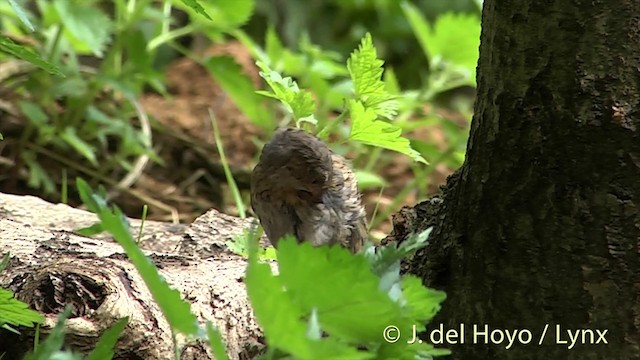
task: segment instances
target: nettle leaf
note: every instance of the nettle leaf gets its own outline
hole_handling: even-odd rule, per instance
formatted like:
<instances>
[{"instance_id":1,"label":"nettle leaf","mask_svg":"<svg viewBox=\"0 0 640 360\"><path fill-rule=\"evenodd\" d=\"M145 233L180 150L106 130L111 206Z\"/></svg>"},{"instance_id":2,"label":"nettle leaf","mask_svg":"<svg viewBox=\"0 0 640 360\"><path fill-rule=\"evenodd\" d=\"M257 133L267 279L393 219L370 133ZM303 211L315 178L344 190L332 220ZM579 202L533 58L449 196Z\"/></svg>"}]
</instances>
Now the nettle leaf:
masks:
<instances>
[{"instance_id":1,"label":"nettle leaf","mask_svg":"<svg viewBox=\"0 0 640 360\"><path fill-rule=\"evenodd\" d=\"M429 343L407 343L412 337L414 325L423 330L425 321L431 318L444 298L443 293L425 288L418 277L398 277L395 297L379 289L380 277L371 271L372 259L362 254L353 254L340 246L329 246L314 247L307 242L298 243L295 238L288 236L278 242L278 255L279 277L273 274L268 264L258 262L256 256L250 256L246 280L248 294L269 346L301 359L426 359L433 355L444 354L446 350L436 349ZM394 326L401 337L396 343L388 343L382 340L382 333L390 326ZM407 249L395 249L382 258L387 259L401 253L407 254ZM416 246L424 239L424 235L418 240L409 240Z\"/></svg>"},{"instance_id":2,"label":"nettle leaf","mask_svg":"<svg viewBox=\"0 0 640 360\"><path fill-rule=\"evenodd\" d=\"M352 53L351 57L347 60L347 68L353 82L356 99L360 100L367 108L372 108L377 116L391 119L397 114L398 104L394 96L388 93L382 78L383 71L382 66L384 62L377 58L377 54L371 36L368 32L362 40L358 49Z\"/></svg>"},{"instance_id":3,"label":"nettle leaf","mask_svg":"<svg viewBox=\"0 0 640 360\"><path fill-rule=\"evenodd\" d=\"M351 359L355 360L372 358L371 354L349 346L333 338L318 338L309 334L309 323L303 320L307 316L311 319L311 311L305 314L296 297L284 287L282 276L274 276L268 264L258 262L256 256L250 256L246 279L247 291L255 314L263 330L269 346L286 352L300 359ZM295 239L288 238L280 240L279 244L290 242L295 243ZM314 278L304 277L308 283L313 283ZM279 255L280 261L290 255ZM319 294L327 289L316 289ZM300 275L301 280L305 275Z\"/></svg>"},{"instance_id":4,"label":"nettle leaf","mask_svg":"<svg viewBox=\"0 0 640 360\"><path fill-rule=\"evenodd\" d=\"M0 324L8 324L16 326L22 326L33 327L35 324L44 322L44 317L39 313L33 310L31 310L27 304L14 298L14 293L8 290L0 288Z\"/></svg>"},{"instance_id":5,"label":"nettle leaf","mask_svg":"<svg viewBox=\"0 0 640 360\"><path fill-rule=\"evenodd\" d=\"M447 298L444 292L424 287L420 278L412 275L405 275L401 280L402 293L404 301L409 305L405 307L409 310L406 315L412 318L419 330L425 330L424 325L433 318L440 309L440 304Z\"/></svg>"},{"instance_id":6,"label":"nettle leaf","mask_svg":"<svg viewBox=\"0 0 640 360\"><path fill-rule=\"evenodd\" d=\"M81 51L89 51L96 56L102 57L104 49L109 42L113 25L108 16L97 7L84 2L63 0L56 0L53 4L59 18L65 26L65 33L69 35L70 40L76 50Z\"/></svg>"},{"instance_id":7,"label":"nettle leaf","mask_svg":"<svg viewBox=\"0 0 640 360\"><path fill-rule=\"evenodd\" d=\"M282 282L289 294L296 300L296 305L307 315L316 310L319 323L328 334L357 343L379 341L382 330L391 323L402 322L402 314L400 306L378 289L379 278L372 273L367 259L363 256L354 256L345 249L337 246L316 248L306 242L298 244L294 241L280 241L278 245L278 261Z\"/></svg>"},{"instance_id":8,"label":"nettle leaf","mask_svg":"<svg viewBox=\"0 0 640 360\"><path fill-rule=\"evenodd\" d=\"M316 105L315 101L311 93L305 90L301 90L295 81L290 77L283 77L277 72L273 70L264 62L258 60L257 64L261 70L260 75L267 83L271 87L272 91L256 91L259 94L278 99L293 116L298 121L302 120L315 123L313 116Z\"/></svg>"},{"instance_id":9,"label":"nettle leaf","mask_svg":"<svg viewBox=\"0 0 640 360\"><path fill-rule=\"evenodd\" d=\"M349 105L352 123L349 139L370 145L384 148L405 154L420 162L427 164L427 161L418 152L411 148L409 140L401 136L401 128L381 120L377 120L377 116L374 110L370 108L366 108L361 102L354 100L350 100Z\"/></svg>"}]
</instances>

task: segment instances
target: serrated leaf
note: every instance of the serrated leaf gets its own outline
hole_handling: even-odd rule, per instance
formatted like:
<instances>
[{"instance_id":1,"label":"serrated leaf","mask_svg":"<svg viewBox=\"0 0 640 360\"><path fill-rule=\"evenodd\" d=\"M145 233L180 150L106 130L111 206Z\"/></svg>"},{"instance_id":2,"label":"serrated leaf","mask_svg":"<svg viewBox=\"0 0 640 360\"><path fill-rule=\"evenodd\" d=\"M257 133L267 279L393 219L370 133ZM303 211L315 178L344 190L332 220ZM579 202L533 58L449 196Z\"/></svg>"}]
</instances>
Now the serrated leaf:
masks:
<instances>
[{"instance_id":1,"label":"serrated leaf","mask_svg":"<svg viewBox=\"0 0 640 360\"><path fill-rule=\"evenodd\" d=\"M370 108L366 108L358 101L352 100L349 102L352 124L349 139L370 145L384 148L405 154L420 162L427 164L427 161L418 152L411 148L409 140L401 136L401 128L381 120L376 120L377 116L374 110Z\"/></svg>"},{"instance_id":2,"label":"serrated leaf","mask_svg":"<svg viewBox=\"0 0 640 360\"><path fill-rule=\"evenodd\" d=\"M316 106L315 101L311 93L305 90L301 90L295 81L290 77L282 77L278 72L274 71L264 62L258 61L257 64L261 70L260 75L267 83L271 88L272 92L262 91L256 93L278 99L293 116L298 121L302 119L313 122L313 114Z\"/></svg>"},{"instance_id":3,"label":"serrated leaf","mask_svg":"<svg viewBox=\"0 0 640 360\"><path fill-rule=\"evenodd\" d=\"M261 97L257 96L253 85L250 79L242 72L242 68L237 64L233 58L226 56L219 56L208 59L204 64L205 66L214 77L219 84L229 95L234 102L249 118L253 123L265 129L269 129L273 124L268 112L265 111L262 105Z\"/></svg>"},{"instance_id":4,"label":"serrated leaf","mask_svg":"<svg viewBox=\"0 0 640 360\"><path fill-rule=\"evenodd\" d=\"M15 43L7 37L0 35L0 51L10 54L17 58L24 60L48 72L51 74L63 77L65 76L59 68L40 57L39 55L31 51L27 48L21 45Z\"/></svg>"},{"instance_id":5,"label":"serrated leaf","mask_svg":"<svg viewBox=\"0 0 640 360\"><path fill-rule=\"evenodd\" d=\"M412 304L406 307L409 311L406 315L412 318L415 324L420 324L420 331L424 330L424 324L431 320L440 309L440 304L447 298L444 292L424 287L420 278L412 275L404 275L401 281L401 284L403 297L407 304Z\"/></svg>"},{"instance_id":6,"label":"serrated leaf","mask_svg":"<svg viewBox=\"0 0 640 360\"><path fill-rule=\"evenodd\" d=\"M303 319L306 315L300 306L299 297L283 287L284 283L281 278L273 275L269 266L258 262L255 256L250 256L246 279L247 290L255 314L263 330L269 346L285 351L299 359L315 360L320 359L342 359L346 360L371 359L373 354L355 348L333 338L310 339L307 335L307 324ZM282 254L279 249L279 262L299 255L303 252L309 253L309 244L305 243L296 248L301 251L292 250L293 254ZM300 282L305 281L309 282L318 276L309 277L309 272L305 272L297 277ZM280 240L279 244L291 243L295 249L296 241L290 237ZM321 258L320 253L312 254L314 260ZM319 294L323 293L325 289L319 288L313 292ZM309 257L303 256L301 261L310 261ZM323 297L330 296L329 291ZM351 314L353 318L358 314ZM314 295L310 292L309 297Z\"/></svg>"},{"instance_id":7,"label":"serrated leaf","mask_svg":"<svg viewBox=\"0 0 640 360\"><path fill-rule=\"evenodd\" d=\"M105 48L109 41L113 25L108 16L101 11L99 7L93 6L87 3L67 0L54 0L53 5L60 19L64 25L67 34L69 34L75 49L82 52L89 50L93 54L98 57L102 57Z\"/></svg>"},{"instance_id":8,"label":"serrated leaf","mask_svg":"<svg viewBox=\"0 0 640 360\"><path fill-rule=\"evenodd\" d=\"M378 279L371 271L367 260L361 256L353 256L345 249L337 246L315 248L305 241L299 245L295 242L281 240L278 244L278 262L283 285L290 296L294 298L304 314L309 314L315 310L323 330L344 340L359 342L378 341L383 328L394 322L401 322L401 308L384 293L378 290ZM323 274L319 278L316 274Z\"/></svg>"},{"instance_id":9,"label":"serrated leaf","mask_svg":"<svg viewBox=\"0 0 640 360\"><path fill-rule=\"evenodd\" d=\"M382 65L385 63L377 58L376 50L372 41L371 35L368 32L362 40L358 49L352 53L347 62L347 68L353 82L356 99L361 101L367 108L372 108L377 116L391 119L397 114L398 104L392 95L387 92L384 82L381 80L383 72Z\"/></svg>"},{"instance_id":10,"label":"serrated leaf","mask_svg":"<svg viewBox=\"0 0 640 360\"><path fill-rule=\"evenodd\" d=\"M0 288L0 324L8 324L16 326L20 326L33 327L35 324L44 322L44 317L39 313L30 309L28 304L14 298L14 293L6 289Z\"/></svg>"}]
</instances>

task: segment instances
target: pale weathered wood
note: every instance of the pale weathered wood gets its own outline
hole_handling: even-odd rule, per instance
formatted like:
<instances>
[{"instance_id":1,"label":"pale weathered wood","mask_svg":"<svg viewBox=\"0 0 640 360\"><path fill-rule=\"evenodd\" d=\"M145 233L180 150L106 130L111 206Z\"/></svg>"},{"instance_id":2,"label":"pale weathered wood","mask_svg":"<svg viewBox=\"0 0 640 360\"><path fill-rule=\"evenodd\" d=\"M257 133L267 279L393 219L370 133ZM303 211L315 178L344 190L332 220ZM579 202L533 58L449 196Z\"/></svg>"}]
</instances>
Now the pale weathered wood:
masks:
<instances>
[{"instance_id":1,"label":"pale weathered wood","mask_svg":"<svg viewBox=\"0 0 640 360\"><path fill-rule=\"evenodd\" d=\"M46 315L46 324L50 326L66 304L73 304L74 311L68 322L68 343L76 349L86 351L93 348L101 331L113 324L119 318L129 315L130 321L118 344L117 358L164 359L172 357L173 350L170 329L141 279L119 245L104 234L91 238L75 235L72 230L93 224L97 218L93 214L60 204L54 205L34 197L0 194L0 253L11 252L11 264L0 276L0 286L11 289L18 297ZM247 298L243 279L246 266L246 260L227 251L224 243L252 222L222 214L212 210L195 221L190 227L150 221L145 222L141 246L160 270L165 279L192 304L192 311L201 321L212 320L224 336L231 360L252 358L262 348L260 331ZM23 336L15 336L4 330L0 330L0 353L7 352L6 358L18 358L32 347L32 332L22 328ZM204 345L193 340L178 339L182 347L182 359L212 359ZM132 228L137 229L140 221L131 219Z\"/></svg>"}]
</instances>

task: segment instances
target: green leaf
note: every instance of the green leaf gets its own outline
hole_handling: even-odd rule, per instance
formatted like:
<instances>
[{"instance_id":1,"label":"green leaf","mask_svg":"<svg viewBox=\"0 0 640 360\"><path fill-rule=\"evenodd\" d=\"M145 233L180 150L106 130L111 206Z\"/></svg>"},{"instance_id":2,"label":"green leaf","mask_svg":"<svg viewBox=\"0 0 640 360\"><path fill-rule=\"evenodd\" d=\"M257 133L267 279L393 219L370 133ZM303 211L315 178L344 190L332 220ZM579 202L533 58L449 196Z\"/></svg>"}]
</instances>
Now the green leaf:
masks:
<instances>
[{"instance_id":1,"label":"green leaf","mask_svg":"<svg viewBox=\"0 0 640 360\"><path fill-rule=\"evenodd\" d=\"M192 19L199 23L224 31L231 31L245 24L250 18L253 13L255 5L255 0L237 0L231 1L227 0L223 1L215 0L198 0L199 9L197 10L191 7L187 2L192 3L196 1L192 0L180 0L190 7L179 6L186 10L190 15ZM203 22L199 17L193 16L197 13L207 17L210 21Z\"/></svg>"},{"instance_id":2,"label":"green leaf","mask_svg":"<svg viewBox=\"0 0 640 360\"><path fill-rule=\"evenodd\" d=\"M31 32L35 31L35 29L33 25L28 18L26 13L22 7L14 0L9 0L9 3L16 13L16 14L22 23L28 27Z\"/></svg>"},{"instance_id":3,"label":"green leaf","mask_svg":"<svg viewBox=\"0 0 640 360\"><path fill-rule=\"evenodd\" d=\"M260 263L254 258L250 258L246 276L247 291L255 314L269 342L269 345L303 357L311 355L308 342L304 340L305 325L299 320L302 315L299 310L291 302L286 293L280 290L282 286L280 280L271 273L270 267L266 264Z\"/></svg>"},{"instance_id":4,"label":"green leaf","mask_svg":"<svg viewBox=\"0 0 640 360\"><path fill-rule=\"evenodd\" d=\"M409 311L406 315L410 317L416 325L420 324L420 330L424 330L423 325L432 319L440 309L440 304L447 298L444 292L431 289L424 287L420 278L412 275L404 275L401 281L402 290L404 300L410 305L406 307Z\"/></svg>"},{"instance_id":5,"label":"green leaf","mask_svg":"<svg viewBox=\"0 0 640 360\"><path fill-rule=\"evenodd\" d=\"M79 137L74 127L68 127L59 135L63 140L70 145L84 157L88 160L95 166L97 166L97 161L94 149L92 146Z\"/></svg>"},{"instance_id":6,"label":"green leaf","mask_svg":"<svg viewBox=\"0 0 640 360\"><path fill-rule=\"evenodd\" d=\"M118 321L102 334L97 344L93 351L87 356L86 360L93 360L112 359L114 354L114 349L118 339L124 329L128 323L128 317L124 317Z\"/></svg>"},{"instance_id":7,"label":"green leaf","mask_svg":"<svg viewBox=\"0 0 640 360\"><path fill-rule=\"evenodd\" d=\"M396 95L400 95L402 91L398 80L395 73L392 68L389 68L385 70L384 75L385 89L391 94Z\"/></svg>"},{"instance_id":8,"label":"green leaf","mask_svg":"<svg viewBox=\"0 0 640 360\"><path fill-rule=\"evenodd\" d=\"M101 58L105 48L109 41L113 27L112 23L108 16L101 11L100 8L85 2L74 2L66 0L54 0L53 5L61 21L65 27L65 34L68 34L72 44L77 51L84 52L90 51L94 55Z\"/></svg>"},{"instance_id":9,"label":"green leaf","mask_svg":"<svg viewBox=\"0 0 640 360\"><path fill-rule=\"evenodd\" d=\"M440 57L445 61L463 67L468 72L471 79L475 80L475 74L479 53L480 31L480 21L475 14L447 13L439 16L431 28L417 7L408 2L402 2L402 8L427 58L432 62L435 57Z\"/></svg>"},{"instance_id":10,"label":"green leaf","mask_svg":"<svg viewBox=\"0 0 640 360\"><path fill-rule=\"evenodd\" d=\"M36 324L40 324L44 321L44 317L39 313L29 308L29 305L14 298L14 293L6 289L0 288L0 324L8 324L16 326L21 326L32 327Z\"/></svg>"},{"instance_id":11,"label":"green leaf","mask_svg":"<svg viewBox=\"0 0 640 360\"><path fill-rule=\"evenodd\" d=\"M268 57L271 66L277 69L279 69L275 63L283 58L283 54L286 52L286 48L284 47L277 34L273 25L269 25L265 37L265 51Z\"/></svg>"},{"instance_id":12,"label":"green leaf","mask_svg":"<svg viewBox=\"0 0 640 360\"><path fill-rule=\"evenodd\" d=\"M372 359L372 354L349 346L332 338L312 339L307 336L307 324L303 319L303 313L300 306L290 292L283 288L283 283L279 277L273 275L269 265L258 262L255 256L250 256L246 277L247 291L255 314L263 330L269 346L278 349L285 351L299 359L354 359ZM278 244L289 243L295 244L295 239L286 238L281 240ZM313 291L319 294L328 291L327 296L332 291L324 288L318 288ZM290 255L279 255L279 260L290 257ZM308 283L313 284L313 279L305 276ZM322 256L318 252L315 256ZM314 279L318 277L314 275Z\"/></svg>"},{"instance_id":13,"label":"green leaf","mask_svg":"<svg viewBox=\"0 0 640 360\"><path fill-rule=\"evenodd\" d=\"M105 231L101 223L97 223L90 226L74 230L75 233L86 237L90 237L103 232Z\"/></svg>"},{"instance_id":14,"label":"green leaf","mask_svg":"<svg viewBox=\"0 0 640 360\"><path fill-rule=\"evenodd\" d=\"M34 153L24 152L22 154L22 158L29 170L28 172L29 176L28 178L27 185L32 188L41 189L47 194L51 194L55 192L56 188L55 184L51 178L45 170L38 162L35 158Z\"/></svg>"},{"instance_id":15,"label":"green leaf","mask_svg":"<svg viewBox=\"0 0 640 360\"><path fill-rule=\"evenodd\" d=\"M43 59L37 54L29 50L23 46L15 43L7 37L0 35L0 51L10 54L17 58L24 60L48 72L51 74L63 77L65 76L59 68Z\"/></svg>"},{"instance_id":16,"label":"green leaf","mask_svg":"<svg viewBox=\"0 0 640 360\"><path fill-rule=\"evenodd\" d=\"M219 56L208 59L204 64L205 66L214 77L218 83L229 95L234 102L250 119L254 123L262 128L271 130L273 122L268 113L262 105L262 98L255 93L255 89L250 79L242 72L242 68L235 62L233 58L226 56Z\"/></svg>"},{"instance_id":17,"label":"green leaf","mask_svg":"<svg viewBox=\"0 0 640 360\"><path fill-rule=\"evenodd\" d=\"M392 119L397 113L398 104L394 97L387 92L384 82L381 80L383 72L382 66L384 62L377 58L376 50L372 41L371 35L368 32L362 40L358 49L352 53L347 62L347 67L350 75L353 82L356 99L361 101L366 108L372 108L377 116Z\"/></svg>"},{"instance_id":18,"label":"green leaf","mask_svg":"<svg viewBox=\"0 0 640 360\"><path fill-rule=\"evenodd\" d=\"M200 4L197 0L181 0L182 2L197 13L201 15L210 20L212 20L212 19L207 13L205 9Z\"/></svg>"},{"instance_id":19,"label":"green leaf","mask_svg":"<svg viewBox=\"0 0 640 360\"><path fill-rule=\"evenodd\" d=\"M429 24L420 11L416 6L404 0L401 4L402 9L409 22L418 41L427 59L431 60L433 56L437 54L434 49L430 49L430 36L431 32Z\"/></svg>"},{"instance_id":20,"label":"green leaf","mask_svg":"<svg viewBox=\"0 0 640 360\"><path fill-rule=\"evenodd\" d=\"M67 305L64 311L58 315L56 323L54 327L49 333L45 340L39 344L33 353L31 353L24 357L25 360L33 360L54 359L54 355L57 354L64 344L65 328L64 324L66 320L70 315L72 310L70 305Z\"/></svg>"},{"instance_id":21,"label":"green leaf","mask_svg":"<svg viewBox=\"0 0 640 360\"><path fill-rule=\"evenodd\" d=\"M32 124L38 127L45 125L48 121L48 116L37 103L32 102L28 101L19 101L18 105L21 111Z\"/></svg>"},{"instance_id":22,"label":"green leaf","mask_svg":"<svg viewBox=\"0 0 640 360\"><path fill-rule=\"evenodd\" d=\"M257 63L261 70L260 75L268 84L271 88L273 92L259 91L257 93L280 100L285 107L294 117L296 121L305 120L310 122L314 122L313 114L315 110L315 101L311 93L305 90L300 89L295 81L290 77L283 78L278 72L271 70L266 63L259 61Z\"/></svg>"},{"instance_id":23,"label":"green leaf","mask_svg":"<svg viewBox=\"0 0 640 360\"><path fill-rule=\"evenodd\" d=\"M0 260L0 273L6 269L10 260L10 254L8 251L3 257L1 262Z\"/></svg>"},{"instance_id":24,"label":"green leaf","mask_svg":"<svg viewBox=\"0 0 640 360\"><path fill-rule=\"evenodd\" d=\"M229 359L226 352L226 347L225 347L219 330L213 326L211 322L207 322L207 336L209 341L209 345L211 349L216 360L227 360Z\"/></svg>"},{"instance_id":25,"label":"green leaf","mask_svg":"<svg viewBox=\"0 0 640 360\"><path fill-rule=\"evenodd\" d=\"M351 132L348 139L370 145L384 148L402 153L410 156L415 160L426 164L427 162L419 153L411 148L409 140L401 136L401 128L380 120L376 120L376 114L373 109L369 108L365 109L364 105L358 101L352 100L349 103L352 122Z\"/></svg>"},{"instance_id":26,"label":"green leaf","mask_svg":"<svg viewBox=\"0 0 640 360\"><path fill-rule=\"evenodd\" d=\"M359 189L362 190L371 188L375 188L384 187L388 185L387 181L383 178L376 174L372 172L360 170L356 170L355 173Z\"/></svg>"},{"instance_id":27,"label":"green leaf","mask_svg":"<svg viewBox=\"0 0 640 360\"><path fill-rule=\"evenodd\" d=\"M87 183L82 179L78 178L76 182L81 199L90 209L94 209L104 227L124 249L127 255L144 281L158 306L159 306L171 328L180 333L188 335L196 335L199 330L196 317L191 312L189 303L181 299L179 292L169 286L164 278L159 274L158 270L148 257L140 250L131 234L127 221L121 210L116 207L112 210L108 208L104 199L93 192Z\"/></svg>"},{"instance_id":28,"label":"green leaf","mask_svg":"<svg viewBox=\"0 0 640 360\"><path fill-rule=\"evenodd\" d=\"M71 96L72 97L80 98L86 94L88 90L88 84L82 77L78 76L71 76L59 82L56 82L51 90L52 93L56 94L56 96L61 97Z\"/></svg>"},{"instance_id":29,"label":"green leaf","mask_svg":"<svg viewBox=\"0 0 640 360\"><path fill-rule=\"evenodd\" d=\"M432 228L428 229L418 234L413 234L403 241L398 248L394 243L384 246L379 246L376 251L372 246L364 252L371 265L372 271L380 277L379 289L384 292L389 292L394 284L400 282L400 264L401 260L409 256L422 247L426 246L428 237L431 232Z\"/></svg>"},{"instance_id":30,"label":"green leaf","mask_svg":"<svg viewBox=\"0 0 640 360\"><path fill-rule=\"evenodd\" d=\"M378 286L379 279L371 272L369 264L364 256L353 256L345 249L339 246L314 248L307 241L299 245L295 242L281 240L278 245L278 261L282 283L290 296L296 299L297 305L305 314L310 314L312 310L317 311L319 321L325 331L344 340L358 342L379 341L383 329L390 324L402 321L401 308L383 292L379 291Z\"/></svg>"}]
</instances>

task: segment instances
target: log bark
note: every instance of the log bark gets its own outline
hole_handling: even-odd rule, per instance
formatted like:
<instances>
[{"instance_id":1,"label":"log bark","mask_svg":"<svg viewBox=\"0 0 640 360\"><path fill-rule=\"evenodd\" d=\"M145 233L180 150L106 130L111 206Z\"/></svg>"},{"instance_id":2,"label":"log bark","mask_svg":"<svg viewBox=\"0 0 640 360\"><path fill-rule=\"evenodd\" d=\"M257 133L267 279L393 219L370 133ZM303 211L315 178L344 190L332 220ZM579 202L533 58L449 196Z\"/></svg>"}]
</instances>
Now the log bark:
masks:
<instances>
[{"instance_id":1,"label":"log bark","mask_svg":"<svg viewBox=\"0 0 640 360\"><path fill-rule=\"evenodd\" d=\"M0 253L11 252L10 266L0 274L0 285L15 292L17 297L46 315L46 326L54 325L57 314L68 304L72 304L73 312L67 323L67 342L74 349L88 353L93 348L102 331L124 316L130 316L129 324L120 338L115 359L164 359L172 357L173 345L170 329L141 279L119 245L104 233L91 239L73 234L73 230L90 225L98 220L94 214L60 204L54 205L34 197L0 194ZM202 321L211 320L221 331L231 359L251 359L263 348L262 334L252 313L243 281L246 264L245 259L229 252L224 243L250 225L250 221L229 216L211 210L189 226L149 221L145 222L140 246L160 270L161 275L191 303L191 310ZM33 331L21 328L22 337L0 329L0 353L6 353L5 358L18 359L33 347ZM179 338L182 359L213 359L208 347L198 341ZM130 219L132 229L138 229L141 221Z\"/></svg>"},{"instance_id":2,"label":"log bark","mask_svg":"<svg viewBox=\"0 0 640 360\"><path fill-rule=\"evenodd\" d=\"M640 159L640 51L640 2L624 0L587 2L575 0L519 1L485 0L478 72L478 92L465 163L449 180L440 198L406 210L396 221L395 239L402 240L407 232L435 225L428 248L417 254L408 266L409 271L422 277L427 285L447 292L448 298L433 326L442 323L445 329L458 329L465 324L465 344L445 343L456 359L640 359ZM530 342L518 340L511 347L504 341L473 335L473 324L490 330L529 331L533 337ZM570 349L568 330L581 334L576 345ZM605 344L596 331L606 331Z\"/></svg>"}]
</instances>

